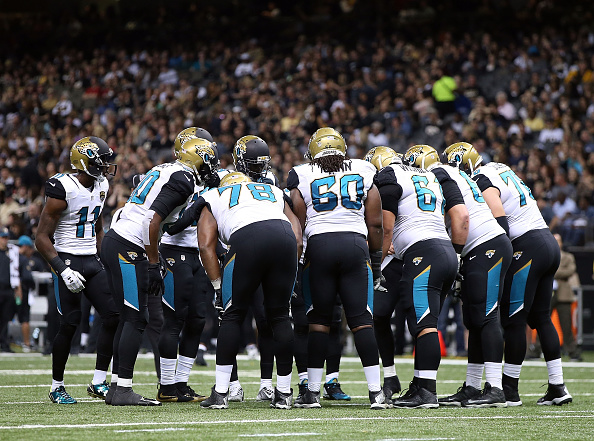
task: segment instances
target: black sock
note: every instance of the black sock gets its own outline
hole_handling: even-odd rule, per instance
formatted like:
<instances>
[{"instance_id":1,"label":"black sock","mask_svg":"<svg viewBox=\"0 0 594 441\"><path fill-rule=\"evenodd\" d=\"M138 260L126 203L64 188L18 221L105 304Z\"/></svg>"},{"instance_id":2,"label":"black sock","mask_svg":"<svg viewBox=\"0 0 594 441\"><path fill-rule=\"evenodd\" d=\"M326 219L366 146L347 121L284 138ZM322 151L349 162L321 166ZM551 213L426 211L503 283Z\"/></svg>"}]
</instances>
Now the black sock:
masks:
<instances>
[{"instance_id":1,"label":"black sock","mask_svg":"<svg viewBox=\"0 0 594 441\"><path fill-rule=\"evenodd\" d=\"M415 369L420 370L425 370L436 371L438 370L441 358L441 351L437 332L431 332L418 337L417 339L415 351Z\"/></svg>"},{"instance_id":2,"label":"black sock","mask_svg":"<svg viewBox=\"0 0 594 441\"><path fill-rule=\"evenodd\" d=\"M481 364L484 362L483 357L483 349L481 345L481 329L470 329L468 336L468 363L477 364Z\"/></svg>"},{"instance_id":3,"label":"black sock","mask_svg":"<svg viewBox=\"0 0 594 441\"><path fill-rule=\"evenodd\" d=\"M331 374L339 371L339 366L340 364L342 347L340 343L340 323L333 323L330 328L329 339L326 361L326 374Z\"/></svg>"},{"instance_id":4,"label":"black sock","mask_svg":"<svg viewBox=\"0 0 594 441\"><path fill-rule=\"evenodd\" d=\"M329 334L324 332L314 331L310 331L308 337L308 368L323 368L326 356L327 347L328 347Z\"/></svg>"},{"instance_id":5,"label":"black sock","mask_svg":"<svg viewBox=\"0 0 594 441\"><path fill-rule=\"evenodd\" d=\"M517 390L518 388L519 378L514 378L503 374L502 379L502 383L505 387L505 385L510 386L514 389Z\"/></svg>"},{"instance_id":6,"label":"black sock","mask_svg":"<svg viewBox=\"0 0 594 441\"><path fill-rule=\"evenodd\" d=\"M550 320L548 320L536 327L541 345L541 346L545 361L549 361L557 359L561 357L561 351L558 334L554 326Z\"/></svg>"},{"instance_id":7,"label":"black sock","mask_svg":"<svg viewBox=\"0 0 594 441\"><path fill-rule=\"evenodd\" d=\"M374 319L374 330L378 348L382 363L384 367L394 365L395 344L389 317L378 317Z\"/></svg>"},{"instance_id":8,"label":"black sock","mask_svg":"<svg viewBox=\"0 0 594 441\"><path fill-rule=\"evenodd\" d=\"M505 357L505 362L510 364L521 365L526 355L526 328L525 323L518 323L516 324L510 325L504 328L504 335L505 345L504 349Z\"/></svg>"},{"instance_id":9,"label":"black sock","mask_svg":"<svg viewBox=\"0 0 594 441\"><path fill-rule=\"evenodd\" d=\"M355 332L354 333L354 340L357 351L362 363L363 367L379 365L379 358L377 346L373 329L372 327L364 327Z\"/></svg>"},{"instance_id":10,"label":"black sock","mask_svg":"<svg viewBox=\"0 0 594 441\"><path fill-rule=\"evenodd\" d=\"M418 381L417 385L421 388L427 389L428 390L434 394L436 394L436 380L430 379L419 378Z\"/></svg>"},{"instance_id":11,"label":"black sock","mask_svg":"<svg viewBox=\"0 0 594 441\"><path fill-rule=\"evenodd\" d=\"M308 354L308 331L307 326L295 326L294 331L294 358L298 373L307 372Z\"/></svg>"},{"instance_id":12,"label":"black sock","mask_svg":"<svg viewBox=\"0 0 594 441\"><path fill-rule=\"evenodd\" d=\"M496 320L491 320L485 324L481 330L482 350L482 357L485 362L493 362L500 363L503 358L503 350L504 346L503 341L503 336L499 322Z\"/></svg>"}]
</instances>

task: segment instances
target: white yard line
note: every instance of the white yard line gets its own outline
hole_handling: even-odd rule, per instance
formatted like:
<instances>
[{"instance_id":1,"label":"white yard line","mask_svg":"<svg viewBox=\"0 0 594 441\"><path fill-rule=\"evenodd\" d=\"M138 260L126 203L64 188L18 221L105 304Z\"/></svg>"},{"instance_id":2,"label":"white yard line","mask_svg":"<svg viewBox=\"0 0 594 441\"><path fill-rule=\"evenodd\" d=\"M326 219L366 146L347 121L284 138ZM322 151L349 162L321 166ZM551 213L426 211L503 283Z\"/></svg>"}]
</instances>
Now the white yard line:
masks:
<instances>
[{"instance_id":1,"label":"white yard line","mask_svg":"<svg viewBox=\"0 0 594 441\"><path fill-rule=\"evenodd\" d=\"M56 429L79 428L102 428L150 426L189 426L237 424L255 424L298 422L307 423L315 422L358 421L372 421L425 420L451 420L453 415L441 416L422 416L407 415L395 417L388 416L384 417L354 417L320 418L311 417L301 418L271 419L221 420L213 421L190 421L168 422L152 422L100 423L40 425L31 424L14 426L0 426L0 430ZM459 415L455 417L456 419L467 420L487 420L550 419L594 419L594 413L581 415L565 415L560 412L554 414L536 415L506 415L472 416Z\"/></svg>"},{"instance_id":2,"label":"white yard line","mask_svg":"<svg viewBox=\"0 0 594 441\"><path fill-rule=\"evenodd\" d=\"M239 434L238 437L267 437L265 438L272 437L283 437L303 435L321 435L321 433L311 432L302 433L294 432L290 432L288 433L273 433L251 434Z\"/></svg>"}]
</instances>

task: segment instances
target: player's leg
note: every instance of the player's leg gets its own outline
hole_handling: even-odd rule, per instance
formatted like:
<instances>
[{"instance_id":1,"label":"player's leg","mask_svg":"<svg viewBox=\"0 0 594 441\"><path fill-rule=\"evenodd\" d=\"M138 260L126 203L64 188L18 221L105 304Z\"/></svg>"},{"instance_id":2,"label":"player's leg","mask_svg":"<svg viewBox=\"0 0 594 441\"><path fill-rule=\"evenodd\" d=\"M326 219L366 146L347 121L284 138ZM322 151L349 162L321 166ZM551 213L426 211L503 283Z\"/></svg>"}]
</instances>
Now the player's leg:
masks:
<instances>
[{"instance_id":1,"label":"player's leg","mask_svg":"<svg viewBox=\"0 0 594 441\"><path fill-rule=\"evenodd\" d=\"M404 256L403 274L400 286L400 292L403 297L405 309L414 312L413 323L417 323L414 329L415 346L414 377L407 394L394 401L394 406L409 408L433 408L438 407L436 392L436 379L441 357L440 345L437 330L437 320L440 308L442 295L451 288L456 272L457 265L455 253L450 243L440 240L426 240L411 246L406 252Z\"/></svg>"},{"instance_id":2,"label":"player's leg","mask_svg":"<svg viewBox=\"0 0 594 441\"><path fill-rule=\"evenodd\" d=\"M550 300L552 296L552 289L554 276L559 266L560 258L560 250L553 236L547 231L538 231L541 242L547 245L548 268L543 273L537 285L533 301L528 313L527 322L530 327L537 330L547 367L548 375L548 389L546 394L536 402L540 405L562 405L572 401L572 397L564 384L559 338L550 316ZM544 249L540 254L545 255Z\"/></svg>"},{"instance_id":3,"label":"player's leg","mask_svg":"<svg viewBox=\"0 0 594 441\"><path fill-rule=\"evenodd\" d=\"M104 399L109 391L109 387L106 380L108 368L113 356L113 344L119 321L119 315L109 288L107 273L99 259L89 258L88 257L84 275L87 281L85 291L85 295L100 317L100 327L97 342L97 353L95 371L91 384L87 388L87 393L91 396Z\"/></svg>"},{"instance_id":4,"label":"player's leg","mask_svg":"<svg viewBox=\"0 0 594 441\"><path fill-rule=\"evenodd\" d=\"M292 407L292 396L291 382L293 358L293 332L289 316L289 306L297 274L297 247L295 238L289 223L281 221L266 221L267 240L262 248L258 257L264 263L265 269L262 279L262 286L264 306L267 321L273 334L273 346L277 369L277 382L272 399L271 407L285 409Z\"/></svg>"},{"instance_id":5,"label":"player's leg","mask_svg":"<svg viewBox=\"0 0 594 441\"><path fill-rule=\"evenodd\" d=\"M382 271L386 281L387 292L374 292L374 306L373 310L374 330L379 352L383 367L384 375L384 379L383 390L386 398L391 399L394 393L400 392L401 388L399 379L396 373L394 356L395 352L395 346L394 335L392 331L391 318L398 300L398 288L402 274L402 261L393 259Z\"/></svg>"},{"instance_id":6,"label":"player's leg","mask_svg":"<svg viewBox=\"0 0 594 441\"><path fill-rule=\"evenodd\" d=\"M49 397L52 402L60 404L72 404L77 402L66 392L64 384L64 373L69 354L72 341L77 328L80 324L81 316L80 303L81 293L73 293L66 286L61 277L52 272L54 287L54 292L56 297L57 307L60 314L60 323L58 332L54 340L52 352L52 384L50 390ZM72 269L77 271L82 274L83 272L82 257L63 253L59 253L60 258Z\"/></svg>"},{"instance_id":7,"label":"player's leg","mask_svg":"<svg viewBox=\"0 0 594 441\"><path fill-rule=\"evenodd\" d=\"M352 398L343 391L339 382L339 370L342 352L341 332L342 328L342 315L343 311L339 296L338 295L333 310L332 323L330 327L329 338L329 342L326 360L326 380L324 386L324 398L332 400L343 400L348 401Z\"/></svg>"},{"instance_id":8,"label":"player's leg","mask_svg":"<svg viewBox=\"0 0 594 441\"><path fill-rule=\"evenodd\" d=\"M297 280L291 300L291 312L293 320L294 340L294 357L299 379L298 388L299 392L297 398L298 399L307 389L308 378L307 373L307 355L308 335L309 331L305 305L302 289L302 280L303 264L300 263L298 267Z\"/></svg>"},{"instance_id":9,"label":"player's leg","mask_svg":"<svg viewBox=\"0 0 594 441\"><path fill-rule=\"evenodd\" d=\"M264 300L262 286L260 285L254 294L251 307L258 332L257 340L260 357L260 387L255 401L271 401L274 394L274 390L272 384L272 377L274 362L274 349L275 345L272 330L266 318L264 307Z\"/></svg>"},{"instance_id":10,"label":"player's leg","mask_svg":"<svg viewBox=\"0 0 594 441\"><path fill-rule=\"evenodd\" d=\"M338 243L340 248L333 249L334 253L341 253L340 272L338 288L348 326L353 333L355 346L362 364L368 387L370 400L372 409L380 409L387 408L390 403L386 399L381 388L381 380L378 350L373 327L373 307L374 303L373 278L369 258L368 246L364 237L357 234L343 235Z\"/></svg>"}]
</instances>

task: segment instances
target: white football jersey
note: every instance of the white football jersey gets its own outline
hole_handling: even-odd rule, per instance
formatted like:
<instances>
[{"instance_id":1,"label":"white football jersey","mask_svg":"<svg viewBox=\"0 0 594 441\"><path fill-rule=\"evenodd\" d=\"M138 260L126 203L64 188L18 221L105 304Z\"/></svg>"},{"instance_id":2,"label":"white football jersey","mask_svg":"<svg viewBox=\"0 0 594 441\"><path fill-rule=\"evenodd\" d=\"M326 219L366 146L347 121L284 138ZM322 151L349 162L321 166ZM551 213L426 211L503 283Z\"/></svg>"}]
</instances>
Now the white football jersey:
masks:
<instances>
[{"instance_id":1,"label":"white football jersey","mask_svg":"<svg viewBox=\"0 0 594 441\"><path fill-rule=\"evenodd\" d=\"M211 189L202 194L201 198L210 206L210 210L218 224L219 237L223 243L228 244L230 238L234 232L246 226L256 222L278 219L290 222L284 213L285 202L283 191L274 185L248 182Z\"/></svg>"},{"instance_id":2,"label":"white football jersey","mask_svg":"<svg viewBox=\"0 0 594 441\"><path fill-rule=\"evenodd\" d=\"M464 247L461 256L465 256L470 250L481 244L502 234L506 234L504 229L500 226L493 216L483 197L478 185L464 172L448 165L440 165L428 168L441 180L441 173L446 173L457 185L463 197L465 205L469 214L469 230L467 239Z\"/></svg>"},{"instance_id":3,"label":"white football jersey","mask_svg":"<svg viewBox=\"0 0 594 441\"><path fill-rule=\"evenodd\" d=\"M404 254L409 247L423 240L436 239L450 240L445 228L444 217L444 201L441 187L436 177L432 172L399 164L392 164L382 170L377 176L382 180L380 185L391 184L399 185L402 189L402 195L398 203L398 215L395 221L392 240L395 252L395 258L402 259Z\"/></svg>"},{"instance_id":4,"label":"white football jersey","mask_svg":"<svg viewBox=\"0 0 594 441\"><path fill-rule=\"evenodd\" d=\"M344 161L344 171L329 173L322 171L319 166L311 163L297 166L290 171L287 183L288 189L297 188L303 197L307 210L304 237L308 238L314 235L331 232L353 232L362 234L367 237L368 232L364 216L365 207L364 203L367 197L367 193L373 184L373 180L376 170L374 166L368 162L356 159Z\"/></svg>"},{"instance_id":5,"label":"white football jersey","mask_svg":"<svg viewBox=\"0 0 594 441\"><path fill-rule=\"evenodd\" d=\"M143 232L143 223L145 215L166 185L196 189L196 184L193 174L181 164L174 162L158 165L152 168L134 190L126 203L112 223L113 229L118 235L144 249ZM175 221L181 211L192 200L193 194L190 194L184 202L173 208L166 218L162 220L161 225Z\"/></svg>"},{"instance_id":6,"label":"white football jersey","mask_svg":"<svg viewBox=\"0 0 594 441\"><path fill-rule=\"evenodd\" d=\"M162 244L170 245L189 248L198 248L197 233L197 221L194 221L191 225L181 232L177 234L173 235L166 233L164 233L161 239ZM196 202L199 196L210 189L204 187L204 185L199 186L196 186L196 190L188 206ZM217 171L217 173L221 179L231 171L225 169L221 169ZM175 222L183 213L187 207L183 209L182 209L172 221Z\"/></svg>"},{"instance_id":7,"label":"white football jersey","mask_svg":"<svg viewBox=\"0 0 594 441\"><path fill-rule=\"evenodd\" d=\"M92 188L88 189L83 186L74 174L65 174L59 173L50 178L46 184L46 196L64 200L67 202L67 207L62 213L57 225L54 235L54 247L56 251L79 255L93 255L97 253L97 245L95 224L102 212L105 200L109 190L109 184L106 178L103 182L95 181Z\"/></svg>"},{"instance_id":8,"label":"white football jersey","mask_svg":"<svg viewBox=\"0 0 594 441\"><path fill-rule=\"evenodd\" d=\"M473 174L473 178L483 191L492 186L499 190L500 196L509 226L510 239L513 240L518 237L529 231L539 229L544 229L548 227L541 214L536 201L533 196L528 186L505 164L491 162L478 168Z\"/></svg>"}]
</instances>

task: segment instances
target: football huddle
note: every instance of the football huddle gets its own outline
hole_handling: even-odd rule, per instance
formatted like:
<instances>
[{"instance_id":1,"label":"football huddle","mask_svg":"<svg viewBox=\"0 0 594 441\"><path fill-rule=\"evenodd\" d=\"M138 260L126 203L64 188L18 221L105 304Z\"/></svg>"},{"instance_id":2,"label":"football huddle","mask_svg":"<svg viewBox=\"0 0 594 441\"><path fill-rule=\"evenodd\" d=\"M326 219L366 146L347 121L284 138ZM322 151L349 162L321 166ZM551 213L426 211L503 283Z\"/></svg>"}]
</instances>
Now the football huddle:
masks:
<instances>
[{"instance_id":1,"label":"football huddle","mask_svg":"<svg viewBox=\"0 0 594 441\"><path fill-rule=\"evenodd\" d=\"M64 375L72 341L81 318L81 293L86 296L101 318L94 375L86 392L112 406L161 406L163 402L199 402L202 408L223 409L244 398L236 359L241 342L241 326L249 309L256 318L261 358L261 385L256 399L278 409L321 407L320 398L350 400L338 383L337 330L343 317L352 333L368 387L371 409L461 407L479 408L521 406L518 384L526 348L526 325L538 332L548 372L548 389L537 405L563 405L573 400L564 382L559 339L549 313L554 279L561 253L528 187L505 163L486 163L471 143L457 142L446 148L442 156L430 145L416 145L401 154L386 146L373 147L362 159L349 159L344 137L335 128L322 127L310 136L305 163L290 169L285 190L271 171L268 143L255 135L242 136L232 149L234 171L220 168L217 146L208 130L192 126L178 133L174 145L175 161L158 165L136 178L130 198L114 215L109 229L103 224L102 211L109 188L109 177L116 174L112 151L103 139L92 136L78 140L69 151L73 173L57 173L46 182L44 204L34 245L51 266L60 324L52 349L52 380L48 399L57 404L77 403L65 388ZM436 322L446 296L461 297L464 324L469 332L466 380L454 395L438 397L437 377L441 354ZM156 398L142 396L133 391L134 366L154 303L162 308L164 320L158 336L160 378ZM187 384L206 321L206 307L212 303L218 313L215 385L203 395ZM395 369L395 344L390 321L397 304L404 312L414 346L414 375L405 391ZM292 389L294 363L298 372L298 387ZM324 376L324 365L337 375ZM276 363L276 386L271 380Z\"/></svg>"}]
</instances>

